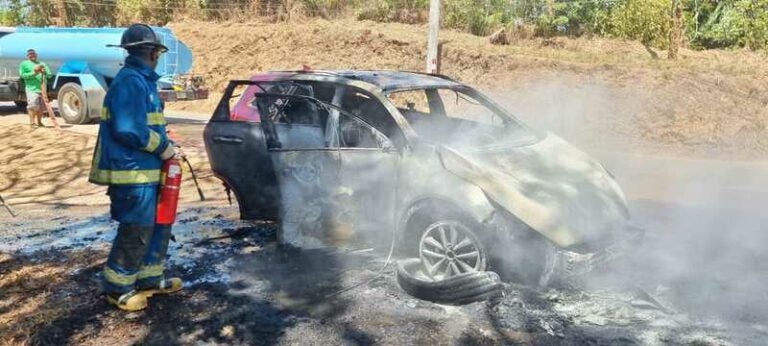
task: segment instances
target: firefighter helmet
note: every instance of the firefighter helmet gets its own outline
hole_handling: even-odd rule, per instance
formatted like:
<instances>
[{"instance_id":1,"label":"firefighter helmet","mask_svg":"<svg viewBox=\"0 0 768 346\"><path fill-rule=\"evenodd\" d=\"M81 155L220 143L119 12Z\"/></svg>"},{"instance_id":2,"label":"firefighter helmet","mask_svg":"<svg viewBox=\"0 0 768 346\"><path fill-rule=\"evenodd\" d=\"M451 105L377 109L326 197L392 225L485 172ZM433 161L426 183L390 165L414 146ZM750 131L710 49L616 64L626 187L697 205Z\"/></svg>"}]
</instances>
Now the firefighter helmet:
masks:
<instances>
[{"instance_id":1,"label":"firefighter helmet","mask_svg":"<svg viewBox=\"0 0 768 346\"><path fill-rule=\"evenodd\" d=\"M120 45L108 45L112 47L119 47L130 50L131 49L152 48L159 49L163 51L168 51L167 47L161 43L160 39L151 27L145 24L131 24L123 33Z\"/></svg>"}]
</instances>

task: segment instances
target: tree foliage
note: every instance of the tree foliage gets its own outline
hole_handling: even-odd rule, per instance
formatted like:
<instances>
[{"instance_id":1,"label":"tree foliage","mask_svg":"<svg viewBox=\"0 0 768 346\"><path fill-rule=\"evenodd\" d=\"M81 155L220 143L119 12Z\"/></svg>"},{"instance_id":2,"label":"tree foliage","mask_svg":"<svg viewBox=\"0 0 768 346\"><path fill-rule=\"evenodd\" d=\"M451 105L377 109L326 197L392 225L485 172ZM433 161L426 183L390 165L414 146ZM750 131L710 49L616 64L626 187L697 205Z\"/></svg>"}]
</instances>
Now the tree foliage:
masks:
<instances>
[{"instance_id":1,"label":"tree foliage","mask_svg":"<svg viewBox=\"0 0 768 346\"><path fill-rule=\"evenodd\" d=\"M640 41L644 44L654 46L665 49L668 42L668 37L671 25L670 21L672 4L671 0L626 0L611 10L605 27L604 32L610 36L627 39Z\"/></svg>"},{"instance_id":2,"label":"tree foliage","mask_svg":"<svg viewBox=\"0 0 768 346\"><path fill-rule=\"evenodd\" d=\"M500 28L534 27L538 36L602 36L635 40L660 48L665 48L668 42L672 0L442 0L442 26L482 36L487 35ZM89 26L118 26L138 21L160 25L179 17L191 17L208 20L223 20L258 15L271 16L278 19L291 18L292 13L299 12L306 16L334 17L348 13L355 13L361 19L415 23L425 23L430 0L103 0L65 0L68 25ZM692 47L701 49L733 47L744 47L750 49L768 49L768 0L678 0L683 6L686 42ZM0 24L9 26L22 25L44 26L57 24L59 0L0 0Z\"/></svg>"},{"instance_id":3,"label":"tree foliage","mask_svg":"<svg viewBox=\"0 0 768 346\"><path fill-rule=\"evenodd\" d=\"M754 49L768 48L768 0L702 0L698 6L692 6L689 2L687 10L689 23L687 27L692 45L701 48L719 48L736 46Z\"/></svg>"}]
</instances>

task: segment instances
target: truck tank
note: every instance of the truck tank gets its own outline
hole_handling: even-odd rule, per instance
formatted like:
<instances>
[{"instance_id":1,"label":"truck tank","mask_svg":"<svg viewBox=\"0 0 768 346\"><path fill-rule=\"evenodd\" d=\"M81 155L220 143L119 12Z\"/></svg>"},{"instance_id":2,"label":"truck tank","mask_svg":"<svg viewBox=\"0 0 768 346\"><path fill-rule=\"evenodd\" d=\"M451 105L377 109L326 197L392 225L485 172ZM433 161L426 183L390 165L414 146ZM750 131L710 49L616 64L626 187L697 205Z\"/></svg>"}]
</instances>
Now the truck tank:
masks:
<instances>
[{"instance_id":1,"label":"truck tank","mask_svg":"<svg viewBox=\"0 0 768 346\"><path fill-rule=\"evenodd\" d=\"M105 46L119 44L124 28L50 28L18 27L14 32L3 35L0 39L0 75L7 78L18 77L18 65L26 59L26 51L31 48L36 50L40 59L48 64L53 71L57 71L64 63L79 61L88 63L93 71L107 78L114 78L121 67L126 56L125 50L118 48ZM189 71L192 65L192 54L188 47L175 38L171 30L166 28L153 27L156 33L160 35L162 41L170 50L163 55L155 71L162 76L170 76L184 74Z\"/></svg>"},{"instance_id":2,"label":"truck tank","mask_svg":"<svg viewBox=\"0 0 768 346\"><path fill-rule=\"evenodd\" d=\"M124 49L106 46L119 44L124 28L56 28L18 27L0 29L0 89L6 86L5 90L0 90L0 101L24 101L23 97L12 95L14 85L23 94L23 87L19 86L18 65L26 59L26 52L29 48L36 50L40 60L48 64L55 76L50 86L54 93L58 92L60 114L69 123L83 123L99 116L101 105L109 83L122 67L126 54ZM162 77L158 84L162 95L169 100L205 98L207 94L199 91L189 85L180 85L178 78L190 71L193 61L192 54L188 47L178 40L168 28L152 27L169 50L161 56L156 71Z\"/></svg>"}]
</instances>

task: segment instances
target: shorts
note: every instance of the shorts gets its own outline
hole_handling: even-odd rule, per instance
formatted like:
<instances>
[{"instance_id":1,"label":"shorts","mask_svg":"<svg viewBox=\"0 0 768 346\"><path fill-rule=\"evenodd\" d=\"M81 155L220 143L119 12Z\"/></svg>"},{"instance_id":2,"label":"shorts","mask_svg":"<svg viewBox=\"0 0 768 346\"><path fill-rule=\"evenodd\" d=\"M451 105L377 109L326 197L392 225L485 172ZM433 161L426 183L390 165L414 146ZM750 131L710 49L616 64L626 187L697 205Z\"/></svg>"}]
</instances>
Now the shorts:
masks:
<instances>
[{"instance_id":1,"label":"shorts","mask_svg":"<svg viewBox=\"0 0 768 346\"><path fill-rule=\"evenodd\" d=\"M42 94L39 92L26 92L27 106L27 110L30 111L41 111L42 109Z\"/></svg>"}]
</instances>

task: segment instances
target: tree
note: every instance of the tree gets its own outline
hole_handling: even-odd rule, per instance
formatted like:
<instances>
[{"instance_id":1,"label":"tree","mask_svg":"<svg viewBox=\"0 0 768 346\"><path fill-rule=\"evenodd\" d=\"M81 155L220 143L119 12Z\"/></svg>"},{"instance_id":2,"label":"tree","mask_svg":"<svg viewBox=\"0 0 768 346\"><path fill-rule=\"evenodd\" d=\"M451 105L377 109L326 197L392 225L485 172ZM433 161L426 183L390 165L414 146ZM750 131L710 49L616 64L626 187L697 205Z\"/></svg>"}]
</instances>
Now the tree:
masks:
<instances>
[{"instance_id":1,"label":"tree","mask_svg":"<svg viewBox=\"0 0 768 346\"><path fill-rule=\"evenodd\" d=\"M5 26L15 26L20 25L24 23L24 11L25 7L22 2L22 0L10 0L8 3L8 8L2 11L0 17L0 22Z\"/></svg>"},{"instance_id":2,"label":"tree","mask_svg":"<svg viewBox=\"0 0 768 346\"><path fill-rule=\"evenodd\" d=\"M672 0L671 17L670 15L671 27L669 34L669 42L668 59L672 60L677 59L679 47L680 49L683 33L683 19L682 12L683 4L681 4L682 0Z\"/></svg>"}]
</instances>

